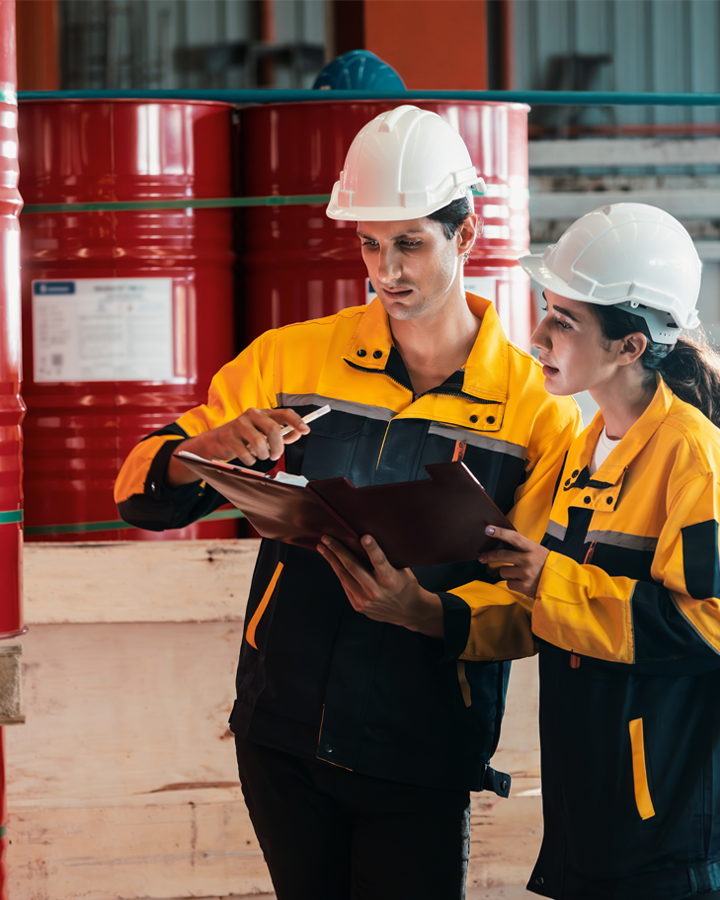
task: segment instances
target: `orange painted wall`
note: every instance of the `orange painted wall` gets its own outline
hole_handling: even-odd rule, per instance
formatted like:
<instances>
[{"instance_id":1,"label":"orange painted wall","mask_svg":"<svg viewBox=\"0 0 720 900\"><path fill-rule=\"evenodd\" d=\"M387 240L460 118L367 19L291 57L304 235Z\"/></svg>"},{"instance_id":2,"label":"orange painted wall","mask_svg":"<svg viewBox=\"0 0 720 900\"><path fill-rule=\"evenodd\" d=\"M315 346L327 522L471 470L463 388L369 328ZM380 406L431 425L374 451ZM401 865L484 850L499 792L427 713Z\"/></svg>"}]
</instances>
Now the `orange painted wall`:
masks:
<instances>
[{"instance_id":1,"label":"orange painted wall","mask_svg":"<svg viewBox=\"0 0 720 900\"><path fill-rule=\"evenodd\" d=\"M482 90L487 88L487 48L485 0L364 0L365 48L372 51L398 71L409 89L425 89Z\"/></svg>"}]
</instances>

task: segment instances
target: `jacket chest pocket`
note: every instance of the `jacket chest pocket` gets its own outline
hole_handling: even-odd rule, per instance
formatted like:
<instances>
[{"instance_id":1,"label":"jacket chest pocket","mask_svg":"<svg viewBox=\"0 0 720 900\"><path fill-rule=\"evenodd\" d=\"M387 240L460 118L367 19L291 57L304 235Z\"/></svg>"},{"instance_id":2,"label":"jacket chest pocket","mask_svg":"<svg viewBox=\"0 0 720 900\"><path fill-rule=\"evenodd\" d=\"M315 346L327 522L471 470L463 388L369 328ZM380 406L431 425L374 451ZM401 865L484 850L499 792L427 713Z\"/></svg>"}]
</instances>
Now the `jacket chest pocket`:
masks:
<instances>
[{"instance_id":1,"label":"jacket chest pocket","mask_svg":"<svg viewBox=\"0 0 720 900\"><path fill-rule=\"evenodd\" d=\"M360 416L334 410L311 424L311 432L306 439L301 474L310 479L317 479L350 476L365 420Z\"/></svg>"}]
</instances>

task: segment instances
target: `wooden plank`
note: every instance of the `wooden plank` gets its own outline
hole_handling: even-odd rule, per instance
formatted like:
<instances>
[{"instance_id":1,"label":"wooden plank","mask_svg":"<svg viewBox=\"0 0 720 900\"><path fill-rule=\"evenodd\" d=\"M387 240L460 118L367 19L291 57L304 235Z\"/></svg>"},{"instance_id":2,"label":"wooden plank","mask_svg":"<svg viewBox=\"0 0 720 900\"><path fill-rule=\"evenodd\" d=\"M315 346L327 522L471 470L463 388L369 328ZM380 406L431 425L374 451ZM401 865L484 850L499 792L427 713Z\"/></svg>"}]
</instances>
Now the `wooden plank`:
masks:
<instances>
[{"instance_id":1,"label":"wooden plank","mask_svg":"<svg viewBox=\"0 0 720 900\"><path fill-rule=\"evenodd\" d=\"M181 897L272 892L272 885L242 798L214 804L189 796L172 805L24 810L13 813L8 832L11 843L8 854L9 893L16 900L103 900L165 896L169 893Z\"/></svg>"},{"instance_id":2,"label":"wooden plank","mask_svg":"<svg viewBox=\"0 0 720 900\"><path fill-rule=\"evenodd\" d=\"M243 616L259 544L259 540L217 540L213 541L157 541L88 543L27 543L24 549L25 617L28 624L115 622L229 621Z\"/></svg>"}]
</instances>

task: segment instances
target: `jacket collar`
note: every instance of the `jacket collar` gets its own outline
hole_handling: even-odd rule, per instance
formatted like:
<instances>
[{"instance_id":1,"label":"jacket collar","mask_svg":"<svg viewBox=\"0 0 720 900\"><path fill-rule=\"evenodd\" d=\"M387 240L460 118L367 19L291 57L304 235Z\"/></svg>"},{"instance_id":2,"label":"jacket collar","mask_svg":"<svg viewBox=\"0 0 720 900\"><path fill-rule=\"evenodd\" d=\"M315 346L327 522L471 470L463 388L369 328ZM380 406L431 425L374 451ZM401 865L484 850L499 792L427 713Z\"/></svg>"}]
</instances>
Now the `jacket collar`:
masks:
<instances>
[{"instance_id":1,"label":"jacket collar","mask_svg":"<svg viewBox=\"0 0 720 900\"><path fill-rule=\"evenodd\" d=\"M475 397L501 402L507 399L509 376L508 342L496 311L491 302L466 291L466 300L470 309L481 321L481 327L465 366L463 392ZM353 366L372 371L384 371L393 345L388 318L379 298L376 297L367 308L345 350L344 359Z\"/></svg>"},{"instance_id":2,"label":"jacket collar","mask_svg":"<svg viewBox=\"0 0 720 900\"><path fill-rule=\"evenodd\" d=\"M621 482L626 470L651 439L670 411L674 395L659 375L657 375L657 386L655 394L649 405L640 417L631 427L618 445L614 448L605 461L591 479L593 483L611 486ZM573 455L572 467L582 471L590 463L599 437L605 424L602 414L599 410L589 426L578 439L576 451Z\"/></svg>"}]
</instances>

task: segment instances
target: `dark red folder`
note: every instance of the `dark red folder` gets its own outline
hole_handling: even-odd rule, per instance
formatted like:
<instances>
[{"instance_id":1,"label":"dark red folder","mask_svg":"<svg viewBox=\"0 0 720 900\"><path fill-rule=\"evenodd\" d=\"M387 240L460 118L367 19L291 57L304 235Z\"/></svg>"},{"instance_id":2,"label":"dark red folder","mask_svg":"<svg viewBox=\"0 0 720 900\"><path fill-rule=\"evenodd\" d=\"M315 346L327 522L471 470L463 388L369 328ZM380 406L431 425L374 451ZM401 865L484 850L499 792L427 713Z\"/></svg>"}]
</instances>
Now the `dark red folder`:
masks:
<instances>
[{"instance_id":1,"label":"dark red folder","mask_svg":"<svg viewBox=\"0 0 720 900\"><path fill-rule=\"evenodd\" d=\"M303 487L275 481L226 464L190 458L181 452L182 462L196 475L210 484L245 514L260 535L314 550L324 533L337 538L359 556L365 557L358 538L365 534L372 534L393 566L398 568L473 560L481 552L495 547L498 541L485 535L486 525L513 528L466 466L461 461L426 465L425 470L430 477L417 481L356 487L344 478L313 480Z\"/></svg>"}]
</instances>

